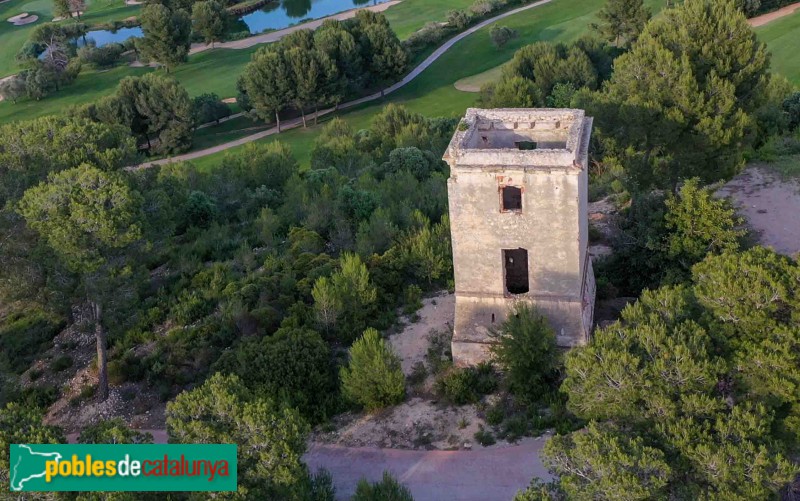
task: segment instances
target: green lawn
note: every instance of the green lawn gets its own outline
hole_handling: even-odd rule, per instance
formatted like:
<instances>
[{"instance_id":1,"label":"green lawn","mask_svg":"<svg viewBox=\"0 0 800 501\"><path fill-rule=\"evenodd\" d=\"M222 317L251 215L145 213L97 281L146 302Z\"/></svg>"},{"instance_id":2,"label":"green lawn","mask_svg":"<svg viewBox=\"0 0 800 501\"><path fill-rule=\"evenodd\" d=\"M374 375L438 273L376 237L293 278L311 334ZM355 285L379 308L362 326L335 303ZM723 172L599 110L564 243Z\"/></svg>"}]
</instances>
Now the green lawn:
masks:
<instances>
[{"instance_id":1,"label":"green lawn","mask_svg":"<svg viewBox=\"0 0 800 501\"><path fill-rule=\"evenodd\" d=\"M800 11L772 22L756 29L759 38L767 44L772 55L771 64L772 70L785 76L796 85L800 86Z\"/></svg>"},{"instance_id":2,"label":"green lawn","mask_svg":"<svg viewBox=\"0 0 800 501\"><path fill-rule=\"evenodd\" d=\"M36 26L52 20L52 0L33 0L27 1L11 0L0 4L0 77L16 73L19 69L14 57ZM122 0L87 0L86 12L81 21L91 25L95 25L123 19L137 15L140 10L140 6L126 6ZM4 21L8 18L23 12L39 15L39 20L32 24L18 27Z\"/></svg>"},{"instance_id":3,"label":"green lawn","mask_svg":"<svg viewBox=\"0 0 800 501\"><path fill-rule=\"evenodd\" d=\"M272 125L259 122L254 122L248 118L242 117L235 118L214 126L199 129L195 132L193 145L195 149L200 150L218 144L235 140L241 137L256 133L265 129L272 127Z\"/></svg>"},{"instance_id":4,"label":"green lawn","mask_svg":"<svg viewBox=\"0 0 800 501\"><path fill-rule=\"evenodd\" d=\"M504 20L503 24L516 28L521 35L501 50L496 50L489 42L488 29L484 29L457 45L466 49L455 48L450 51L461 56L453 64L458 65L459 75L466 76L483 71L508 60L519 47L536 40L567 39L575 38L584 32L588 23L602 4L603 0L556 0L551 4L538 7ZM102 96L112 93L118 81L128 75L141 75L151 69L120 67L104 72L84 71L75 83L40 101L25 101L18 103L0 102L0 123L16 120L22 120L61 112L68 106L90 102ZM236 79L256 48L241 50L221 49L206 51L190 57L189 62L178 67L173 74L187 89L191 96L213 91L222 97L236 96ZM432 19L445 19L447 12L455 8L466 8L472 0L407 0L387 10L386 14L403 38ZM453 114L461 111L474 100L474 96L465 96L453 90L442 102L443 95L438 91L419 102L419 109L431 114ZM426 79L424 75L403 91L405 96L416 99L439 87L429 82L420 87L420 81ZM443 68L442 74L449 78L453 73L439 62L436 67ZM35 0L42 3L50 0ZM410 94L408 89L417 89ZM448 85L455 81L450 78Z\"/></svg>"},{"instance_id":5,"label":"green lawn","mask_svg":"<svg viewBox=\"0 0 800 501\"><path fill-rule=\"evenodd\" d=\"M400 39L406 38L429 22L435 22L446 21L447 13L452 10L466 10L475 0L404 0L399 4L391 7L384 12L392 27Z\"/></svg>"},{"instance_id":6,"label":"green lawn","mask_svg":"<svg viewBox=\"0 0 800 501\"><path fill-rule=\"evenodd\" d=\"M150 71L165 71L146 68L131 68L126 65L105 71L84 70L73 84L40 101L22 101L18 103L0 102L0 123L16 120L23 120L45 115L62 113L68 106L90 102L100 97L113 93L119 81L126 76L142 75ZM184 86L192 97L210 91L222 97L234 97L236 93L236 79L256 48L242 50L218 49L205 51L190 57L188 63L180 66L170 73Z\"/></svg>"},{"instance_id":7,"label":"green lawn","mask_svg":"<svg viewBox=\"0 0 800 501\"><path fill-rule=\"evenodd\" d=\"M102 73L88 70L83 71L74 84L40 101L31 101L16 103L0 102L0 123L16 120L23 120L61 112L68 106L90 102L100 97L112 93L118 81L128 75L139 75L152 70L137 68L119 67ZM257 47L241 50L221 49L206 51L190 57L188 62L174 70L173 74L187 89L192 96L207 92L216 93L222 97L232 97L236 95L236 79ZM473 0L404 0L401 4L392 7L385 12L402 39L420 28L429 20L444 20L449 10L468 7ZM14 28L6 22L0 29L0 76L17 71L13 56L24 42L32 28L18 29L10 39L3 33ZM135 14L138 10L132 11L119 0L90 0L89 12L83 17L87 23L96 23L119 19ZM51 0L35 0L21 5L26 6L35 4L47 9L47 19L51 19L50 10ZM18 10L8 7L15 4L15 0L0 5L0 13L5 9L9 11L8 17ZM29 13L34 11L33 7L25 7Z\"/></svg>"},{"instance_id":8,"label":"green lawn","mask_svg":"<svg viewBox=\"0 0 800 501\"><path fill-rule=\"evenodd\" d=\"M603 4L605 0L556 0L551 3L521 13L505 19L501 23L517 30L520 35L501 49L495 49L489 39L489 26L462 40L407 86L391 95L382 103L367 105L340 115L345 120L356 130L368 126L374 116L389 102L401 104L416 112L429 116L461 116L467 107L474 105L477 95L456 90L452 84L462 78L482 72L497 66L510 59L519 48L538 40L573 40L585 33L596 12ZM308 165L311 147L321 125L304 130L295 129L261 141L266 142L279 140L291 146L300 164ZM226 153L235 152L237 147L225 152L191 161L198 169L212 169Z\"/></svg>"}]
</instances>

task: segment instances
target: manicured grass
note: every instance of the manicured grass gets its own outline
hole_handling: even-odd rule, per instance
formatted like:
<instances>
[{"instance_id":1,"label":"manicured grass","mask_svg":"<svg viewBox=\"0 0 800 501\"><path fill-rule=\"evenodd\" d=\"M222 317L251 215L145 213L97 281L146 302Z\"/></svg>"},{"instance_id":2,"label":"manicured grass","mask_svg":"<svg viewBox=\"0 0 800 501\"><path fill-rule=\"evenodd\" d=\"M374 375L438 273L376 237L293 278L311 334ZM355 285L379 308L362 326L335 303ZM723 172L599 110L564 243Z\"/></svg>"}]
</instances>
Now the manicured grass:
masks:
<instances>
[{"instance_id":1,"label":"manicured grass","mask_svg":"<svg viewBox=\"0 0 800 501\"><path fill-rule=\"evenodd\" d=\"M52 8L52 0L34 0L23 2L16 0L12 0L0 4L0 77L16 73L19 69L14 57L35 27L53 19ZM124 19L128 17L137 15L142 7L125 5L123 0L87 0L86 12L80 20L90 26ZM22 12L39 15L39 20L33 24L22 26L14 26L4 20Z\"/></svg>"},{"instance_id":2,"label":"manicured grass","mask_svg":"<svg viewBox=\"0 0 800 501\"><path fill-rule=\"evenodd\" d=\"M500 79L502 72L502 64L491 69L462 79L453 84L456 88L465 92L478 92L485 85L489 83L494 82Z\"/></svg>"},{"instance_id":3,"label":"manicured grass","mask_svg":"<svg viewBox=\"0 0 800 501\"><path fill-rule=\"evenodd\" d=\"M517 28L521 35L498 52L489 42L488 29L484 29L459 44L464 44L471 40L470 45L479 49L474 57L463 50L451 49L464 55L458 63L461 73L468 72L467 76L504 62L522 45L538 39L551 39L556 36L566 39L577 37L585 29L588 21L602 4L601 0L578 2L574 0L556 0L551 4L536 8L504 20L502 24ZM0 101L0 123L16 120L23 120L50 114L61 113L68 106L90 102L113 92L118 81L128 75L140 75L152 69L120 67L101 73L86 70L79 76L75 83L40 101L23 101L16 104ZM191 96L213 91L222 97L236 96L236 79L257 47L242 50L220 49L206 51L190 57L189 62L175 69L172 75L185 86ZM445 19L447 11L457 8L465 8L472 4L472 0L406 0L400 4L387 10L387 16L392 19L402 36L419 28L429 19ZM452 114L452 110L462 110L474 100L473 96L450 95L442 102L438 93L420 102L422 110L430 114ZM567 22L571 27L558 25ZM423 93L428 93L428 87L424 87ZM482 64L476 68L476 61ZM34 0L40 2L50 0Z\"/></svg>"},{"instance_id":4,"label":"manicured grass","mask_svg":"<svg viewBox=\"0 0 800 501\"><path fill-rule=\"evenodd\" d=\"M800 11L793 14L777 20L756 29L759 38L766 43L772 55L771 64L772 70L785 76L796 85L800 86Z\"/></svg>"},{"instance_id":5,"label":"manicured grass","mask_svg":"<svg viewBox=\"0 0 800 501\"><path fill-rule=\"evenodd\" d=\"M412 82L380 103L366 105L339 115L356 130L367 127L375 115L389 102L401 104L413 111L429 116L461 116L468 106L474 106L477 94L456 91L452 83L462 78L491 69L509 60L520 47L538 40L573 40L585 33L596 12L603 4L605 0L557 0L552 3L537 7L505 19L500 23L518 30L519 36L501 49L495 49L489 39L490 25L461 41ZM282 141L290 146L301 165L308 165L313 141L324 123L306 130L296 129L263 139L261 142ZM191 161L198 169L212 169L226 153L236 152L238 148L233 148L224 152Z\"/></svg>"},{"instance_id":6,"label":"manicured grass","mask_svg":"<svg viewBox=\"0 0 800 501\"><path fill-rule=\"evenodd\" d=\"M102 72L86 70L81 73L74 83L40 101L23 100L18 103L0 102L0 124L15 120L25 120L45 115L63 113L68 106L92 102L103 96L113 93L119 81L126 76L139 76L151 71L165 71L146 68L133 68L126 66L121 66ZM220 49L210 50L191 56L188 63L180 66L169 74L185 86L191 96L207 93L215 93L223 98L236 96L236 79L256 48L242 50Z\"/></svg>"},{"instance_id":7,"label":"manicured grass","mask_svg":"<svg viewBox=\"0 0 800 501\"><path fill-rule=\"evenodd\" d=\"M447 13L452 10L467 10L474 0L404 0L399 4L391 7L384 12L392 27L400 39L404 39L420 29L428 22L437 22L446 21Z\"/></svg>"},{"instance_id":8,"label":"manicured grass","mask_svg":"<svg viewBox=\"0 0 800 501\"><path fill-rule=\"evenodd\" d=\"M197 130L194 135L193 148L198 150L210 147L214 145L234 140L263 130L272 127L272 125L256 122L244 117L238 117L216 125L202 128Z\"/></svg>"}]
</instances>

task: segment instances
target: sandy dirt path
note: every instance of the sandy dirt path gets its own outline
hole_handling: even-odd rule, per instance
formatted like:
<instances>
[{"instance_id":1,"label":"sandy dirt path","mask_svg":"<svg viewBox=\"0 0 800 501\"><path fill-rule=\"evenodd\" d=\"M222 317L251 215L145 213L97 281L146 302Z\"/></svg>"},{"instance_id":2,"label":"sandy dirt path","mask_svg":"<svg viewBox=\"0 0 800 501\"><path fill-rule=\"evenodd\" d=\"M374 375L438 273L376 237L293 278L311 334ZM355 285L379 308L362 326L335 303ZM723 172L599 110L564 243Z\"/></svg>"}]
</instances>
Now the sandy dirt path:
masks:
<instances>
[{"instance_id":1,"label":"sandy dirt path","mask_svg":"<svg viewBox=\"0 0 800 501\"><path fill-rule=\"evenodd\" d=\"M285 36L296 31L306 29L316 30L325 20L333 19L342 21L355 17L358 11L363 10L369 10L375 12L382 12L395 5L399 4L402 0L393 0L388 2L376 5L361 8L353 9L315 20L303 23L283 29L243 39L228 42L218 43L213 46L198 43L192 44L189 54L193 54L214 48L237 49L242 49L251 47L255 45L274 42L279 40Z\"/></svg>"},{"instance_id":2,"label":"sandy dirt path","mask_svg":"<svg viewBox=\"0 0 800 501\"><path fill-rule=\"evenodd\" d=\"M729 197L739 210L740 215L746 219L750 227L757 235L759 244L772 248L777 252L792 256L800 252L800 198L800 183L796 180L782 180L777 174L758 166L750 166L716 192L718 196Z\"/></svg>"},{"instance_id":3,"label":"sandy dirt path","mask_svg":"<svg viewBox=\"0 0 800 501\"><path fill-rule=\"evenodd\" d=\"M749 19L748 22L752 27L758 27L780 18L793 14L796 10L800 9L800 2L798 2L784 7L775 11Z\"/></svg>"},{"instance_id":4,"label":"sandy dirt path","mask_svg":"<svg viewBox=\"0 0 800 501\"><path fill-rule=\"evenodd\" d=\"M546 441L547 436L534 439L523 439L518 445L484 450L462 451L419 451L367 448L348 448L332 445L312 444L303 459L312 471L325 467L332 474L337 491L337 499L350 499L359 480L362 476L370 481L379 481L385 469L392 472L398 480L409 488L416 501L438 501L443 500L476 501L511 500L518 490L524 489L535 475L547 481L551 478L538 456Z\"/></svg>"}]
</instances>

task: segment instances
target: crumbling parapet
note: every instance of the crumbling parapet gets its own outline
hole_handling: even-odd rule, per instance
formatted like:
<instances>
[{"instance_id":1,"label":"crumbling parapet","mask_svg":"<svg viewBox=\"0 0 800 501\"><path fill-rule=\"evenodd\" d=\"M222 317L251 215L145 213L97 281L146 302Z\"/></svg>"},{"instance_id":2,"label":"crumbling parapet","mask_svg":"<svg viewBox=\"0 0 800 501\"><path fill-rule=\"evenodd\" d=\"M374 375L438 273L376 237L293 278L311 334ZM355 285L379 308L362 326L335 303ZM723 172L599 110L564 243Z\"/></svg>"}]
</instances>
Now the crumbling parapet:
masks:
<instances>
[{"instance_id":1,"label":"crumbling parapet","mask_svg":"<svg viewBox=\"0 0 800 501\"><path fill-rule=\"evenodd\" d=\"M455 365L472 365L488 358L494 330L506 317L516 302L523 301L535 305L548 319L556 332L559 346L584 345L591 331L595 293L594 277L588 250L588 148L592 122L580 109L469 109L453 137L444 157L450 166L448 189L455 278L456 308L452 349Z\"/></svg>"}]
</instances>

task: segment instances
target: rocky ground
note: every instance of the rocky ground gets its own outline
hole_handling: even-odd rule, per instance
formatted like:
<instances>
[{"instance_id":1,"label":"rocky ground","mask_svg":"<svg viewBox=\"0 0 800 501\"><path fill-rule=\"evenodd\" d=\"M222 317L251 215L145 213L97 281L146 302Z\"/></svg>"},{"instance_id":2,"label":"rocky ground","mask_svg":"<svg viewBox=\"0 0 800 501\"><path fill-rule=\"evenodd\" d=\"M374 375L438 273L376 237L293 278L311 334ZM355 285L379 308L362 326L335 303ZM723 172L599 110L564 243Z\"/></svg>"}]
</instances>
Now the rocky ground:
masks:
<instances>
[{"instance_id":1,"label":"rocky ground","mask_svg":"<svg viewBox=\"0 0 800 501\"><path fill-rule=\"evenodd\" d=\"M154 390L141 383L127 383L111 387L109 397L105 402L97 403L94 398L94 390L97 384L97 373L94 363L96 352L95 337L88 324L88 312L76 307L72 313L74 321L58 334L53 341L53 347L43 354L20 378L24 386L53 386L61 390L59 398L49 408L45 418L47 423L59 425L68 433L109 418L121 417L134 428L159 428L164 426L165 405Z\"/></svg>"}]
</instances>

